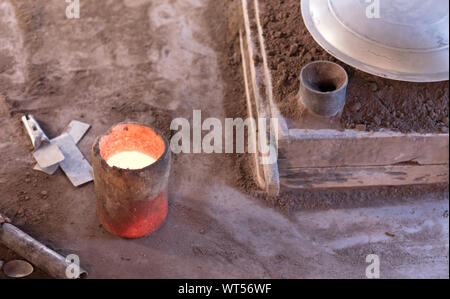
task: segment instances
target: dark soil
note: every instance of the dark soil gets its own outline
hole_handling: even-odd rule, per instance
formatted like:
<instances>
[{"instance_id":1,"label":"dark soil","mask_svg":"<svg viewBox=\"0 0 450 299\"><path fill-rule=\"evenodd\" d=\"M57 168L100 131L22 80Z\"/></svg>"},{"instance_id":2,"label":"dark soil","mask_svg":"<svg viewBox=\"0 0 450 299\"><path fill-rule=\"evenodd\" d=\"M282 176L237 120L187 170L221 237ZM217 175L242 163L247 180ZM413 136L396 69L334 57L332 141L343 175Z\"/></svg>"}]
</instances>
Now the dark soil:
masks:
<instances>
[{"instance_id":1,"label":"dark soil","mask_svg":"<svg viewBox=\"0 0 450 299\"><path fill-rule=\"evenodd\" d=\"M397 205L421 201L434 197L444 200L449 198L449 189L447 184L436 184L434 185L391 186L381 187L353 188L341 189L317 190L282 191L277 202L278 206L285 206L285 210L291 212L298 211L311 210L350 209L362 207L379 207L389 205Z\"/></svg>"},{"instance_id":2,"label":"dark soil","mask_svg":"<svg viewBox=\"0 0 450 299\"><path fill-rule=\"evenodd\" d=\"M265 0L260 2L262 23L264 27L267 50L274 83L275 98L283 115L292 119L298 118L300 113L296 97L299 89L299 75L303 66L312 61L326 60L337 62L345 68L349 75L349 80L347 104L342 115L342 125L348 129L378 130L385 128L403 132L448 132L449 114L449 82L429 83L415 83L395 81L371 75L353 68L338 61L317 44L309 33L302 20L299 0Z\"/></svg>"}]
</instances>

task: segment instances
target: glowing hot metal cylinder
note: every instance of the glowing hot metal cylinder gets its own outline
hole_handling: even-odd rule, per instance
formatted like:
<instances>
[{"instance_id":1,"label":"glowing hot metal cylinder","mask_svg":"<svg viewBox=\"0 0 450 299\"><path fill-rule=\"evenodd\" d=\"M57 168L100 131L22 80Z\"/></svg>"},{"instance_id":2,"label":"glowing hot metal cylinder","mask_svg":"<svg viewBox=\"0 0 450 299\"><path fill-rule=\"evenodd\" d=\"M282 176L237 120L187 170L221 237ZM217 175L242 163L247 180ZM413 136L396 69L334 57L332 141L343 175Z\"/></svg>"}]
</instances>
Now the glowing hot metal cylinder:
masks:
<instances>
[{"instance_id":1,"label":"glowing hot metal cylinder","mask_svg":"<svg viewBox=\"0 0 450 299\"><path fill-rule=\"evenodd\" d=\"M116 235L126 238L138 238L146 236L158 229L165 221L168 211L168 197L167 192L170 169L170 150L168 141L158 131L145 126L134 124L119 124L110 129L106 135L97 138L92 149L92 160L94 176L94 181L97 198L97 213L105 229Z\"/></svg>"}]
</instances>

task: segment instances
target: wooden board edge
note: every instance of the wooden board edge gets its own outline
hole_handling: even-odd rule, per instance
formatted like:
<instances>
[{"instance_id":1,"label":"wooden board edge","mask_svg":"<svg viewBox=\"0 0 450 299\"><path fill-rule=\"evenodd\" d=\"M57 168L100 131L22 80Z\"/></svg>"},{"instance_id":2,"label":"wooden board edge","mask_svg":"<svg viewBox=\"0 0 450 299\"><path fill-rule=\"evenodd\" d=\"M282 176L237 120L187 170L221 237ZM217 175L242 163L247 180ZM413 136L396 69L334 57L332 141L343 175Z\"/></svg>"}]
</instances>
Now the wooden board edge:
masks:
<instances>
[{"instance_id":1,"label":"wooden board edge","mask_svg":"<svg viewBox=\"0 0 450 299\"><path fill-rule=\"evenodd\" d=\"M441 164L449 163L449 134L436 134L402 133L389 131L371 132L364 132L352 130L339 131L335 130L301 130L290 130L290 139L280 141L279 147L280 153L280 168L293 167L329 167L391 165L402 163L416 163L420 165ZM321 153L320 148L324 149Z\"/></svg>"},{"instance_id":2,"label":"wooden board edge","mask_svg":"<svg viewBox=\"0 0 450 299\"><path fill-rule=\"evenodd\" d=\"M250 3L246 0L241 0L244 20L244 30L241 31L241 45L246 45L241 48L244 66L244 72L246 72L246 85L247 102L249 116L257 120L261 118L269 119L273 118L277 118L278 115L273 115L274 111L267 98L272 96L271 82L270 73L266 72L267 62L265 59L266 67L264 67L264 61L262 68L255 59L258 55L265 55L257 52L264 48L260 45L261 40L257 32L253 32L251 24L253 21L257 23L260 21L251 19L249 11L249 5L255 5L255 1ZM256 154L256 169L258 185L263 189L271 196L275 196L279 194L280 185L279 181L278 164L261 164L261 154ZM278 137L275 145L277 153L278 151ZM270 137L270 126L267 133ZM243 38L243 32L245 32L245 38Z\"/></svg>"},{"instance_id":3,"label":"wooden board edge","mask_svg":"<svg viewBox=\"0 0 450 299\"><path fill-rule=\"evenodd\" d=\"M300 168L285 170L284 173L280 173L280 183L283 189L288 190L315 189L346 188L411 185L449 183L449 164L443 165L425 165L423 166L409 165L377 166L363 167L348 167L326 168Z\"/></svg>"}]
</instances>

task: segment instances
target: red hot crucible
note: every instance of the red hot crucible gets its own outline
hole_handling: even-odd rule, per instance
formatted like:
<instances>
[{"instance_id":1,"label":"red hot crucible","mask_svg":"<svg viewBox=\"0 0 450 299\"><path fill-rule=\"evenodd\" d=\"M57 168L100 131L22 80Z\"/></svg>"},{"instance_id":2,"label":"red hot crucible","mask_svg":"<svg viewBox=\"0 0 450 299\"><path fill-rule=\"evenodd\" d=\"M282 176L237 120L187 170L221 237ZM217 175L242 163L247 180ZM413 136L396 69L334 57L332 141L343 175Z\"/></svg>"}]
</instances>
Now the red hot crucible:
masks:
<instances>
[{"instance_id":1,"label":"red hot crucible","mask_svg":"<svg viewBox=\"0 0 450 299\"><path fill-rule=\"evenodd\" d=\"M170 151L169 144L166 138L156 130L145 126L130 123L117 125L110 129L106 135L98 137L94 144L92 151L92 159L95 189L97 197L97 213L100 220L105 229L114 234L124 238L139 238L147 236L158 229L164 222L168 213L168 183L170 171Z\"/></svg>"}]
</instances>

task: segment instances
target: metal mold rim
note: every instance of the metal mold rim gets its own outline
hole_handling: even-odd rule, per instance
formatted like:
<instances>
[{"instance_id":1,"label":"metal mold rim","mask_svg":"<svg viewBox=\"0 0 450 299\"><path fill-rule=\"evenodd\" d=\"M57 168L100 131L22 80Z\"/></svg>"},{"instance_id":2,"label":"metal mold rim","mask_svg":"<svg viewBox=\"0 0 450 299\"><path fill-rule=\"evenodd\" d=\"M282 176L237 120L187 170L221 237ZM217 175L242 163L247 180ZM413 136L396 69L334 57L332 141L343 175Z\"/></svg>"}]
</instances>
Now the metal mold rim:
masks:
<instances>
[{"instance_id":1,"label":"metal mold rim","mask_svg":"<svg viewBox=\"0 0 450 299\"><path fill-rule=\"evenodd\" d=\"M313 16L310 12L311 2L315 1L316 4L320 2L329 6L329 0L301 0L301 13L305 24L308 30L316 42L330 54L345 63L355 68L370 74L389 79L412 82L437 82L446 81L449 79L448 62L448 46L440 50L443 52L447 52L443 55L441 52L441 56L447 56L446 60L447 70L442 72L432 73L433 72L425 73L413 73L398 71L387 68L382 68L360 60L350 56L340 50L326 39L317 27ZM349 31L347 27L343 26L340 20L335 17L336 28L341 29L340 34L345 34L345 37L356 42L365 42L369 45L386 49L397 50L399 55L405 53L405 50L395 48L377 43L366 39L362 39L354 33ZM407 52L415 55L420 54L421 51L409 50ZM329 10L330 16L334 16L333 12ZM375 53L369 53L372 55L378 55Z\"/></svg>"}]
</instances>

